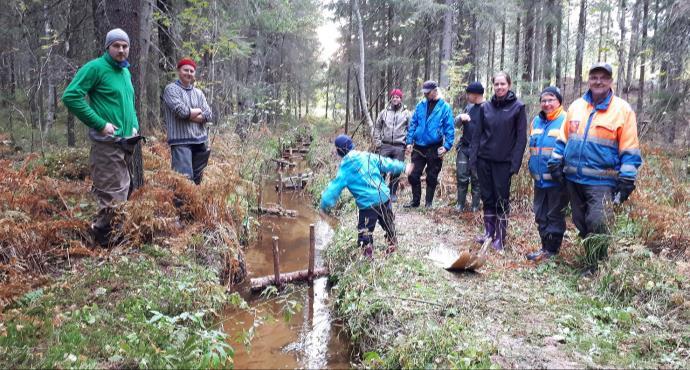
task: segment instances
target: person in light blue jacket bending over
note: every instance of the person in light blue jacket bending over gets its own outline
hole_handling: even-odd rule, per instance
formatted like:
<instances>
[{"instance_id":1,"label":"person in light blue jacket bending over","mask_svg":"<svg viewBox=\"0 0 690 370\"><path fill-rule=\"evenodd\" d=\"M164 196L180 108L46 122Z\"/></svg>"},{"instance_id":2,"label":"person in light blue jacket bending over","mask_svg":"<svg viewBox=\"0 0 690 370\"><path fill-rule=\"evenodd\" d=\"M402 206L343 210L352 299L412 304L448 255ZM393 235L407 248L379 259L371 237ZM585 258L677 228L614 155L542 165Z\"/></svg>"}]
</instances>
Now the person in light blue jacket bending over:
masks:
<instances>
[{"instance_id":1,"label":"person in light blue jacket bending over","mask_svg":"<svg viewBox=\"0 0 690 370\"><path fill-rule=\"evenodd\" d=\"M336 177L328 185L322 194L320 208L326 213L335 206L344 188L348 189L355 199L356 204L359 209L358 226L358 243L366 257L372 257L373 251L373 234L377 221L385 231L388 245L387 253L395 252L397 243L395 234L394 219L390 199L390 191L384 179L384 174L399 174L405 171L408 175L411 170L411 164L406 168L404 162L388 158L372 153L354 150L355 145L350 137L346 135L339 135L334 142L337 155L342 158Z\"/></svg>"}]
</instances>

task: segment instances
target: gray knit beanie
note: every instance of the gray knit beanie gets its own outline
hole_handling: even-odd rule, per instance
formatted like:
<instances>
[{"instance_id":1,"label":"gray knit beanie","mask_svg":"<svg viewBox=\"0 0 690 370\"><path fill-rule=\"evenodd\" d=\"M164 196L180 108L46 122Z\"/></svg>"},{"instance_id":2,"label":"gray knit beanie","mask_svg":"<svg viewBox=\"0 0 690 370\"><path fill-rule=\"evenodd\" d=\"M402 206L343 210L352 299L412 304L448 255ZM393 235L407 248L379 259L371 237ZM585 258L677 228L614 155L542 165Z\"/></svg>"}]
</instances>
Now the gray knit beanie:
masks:
<instances>
[{"instance_id":1,"label":"gray knit beanie","mask_svg":"<svg viewBox=\"0 0 690 370\"><path fill-rule=\"evenodd\" d=\"M109 31L106 36L105 43L105 49L108 49L111 44L117 41L125 41L128 45L130 42L129 37L125 31L119 28L116 28Z\"/></svg>"}]
</instances>

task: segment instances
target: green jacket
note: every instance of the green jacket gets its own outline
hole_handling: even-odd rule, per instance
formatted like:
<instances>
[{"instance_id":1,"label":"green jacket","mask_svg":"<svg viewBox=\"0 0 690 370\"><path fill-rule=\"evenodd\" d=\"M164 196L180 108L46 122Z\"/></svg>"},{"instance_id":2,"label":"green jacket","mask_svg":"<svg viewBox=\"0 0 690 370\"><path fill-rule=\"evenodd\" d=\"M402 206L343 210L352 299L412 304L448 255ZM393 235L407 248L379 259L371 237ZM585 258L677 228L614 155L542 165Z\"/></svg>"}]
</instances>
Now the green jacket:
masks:
<instances>
[{"instance_id":1,"label":"green jacket","mask_svg":"<svg viewBox=\"0 0 690 370\"><path fill-rule=\"evenodd\" d=\"M108 122L116 126L115 137L129 137L133 135L133 129L140 131L134 104L135 96L130 73L127 67L122 68L107 52L99 58L90 61L80 68L62 96L62 100L66 107L80 120L89 127L98 132L102 130ZM85 95L89 95L89 104L85 99Z\"/></svg>"}]
</instances>

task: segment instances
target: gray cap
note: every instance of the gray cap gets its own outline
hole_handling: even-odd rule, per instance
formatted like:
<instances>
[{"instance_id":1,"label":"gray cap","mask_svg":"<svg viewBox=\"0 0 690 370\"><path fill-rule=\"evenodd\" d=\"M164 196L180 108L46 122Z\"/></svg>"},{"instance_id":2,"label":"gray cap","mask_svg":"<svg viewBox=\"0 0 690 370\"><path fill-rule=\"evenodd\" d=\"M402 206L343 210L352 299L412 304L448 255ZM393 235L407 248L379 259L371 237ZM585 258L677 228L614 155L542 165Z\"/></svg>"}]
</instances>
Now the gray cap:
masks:
<instances>
[{"instance_id":1,"label":"gray cap","mask_svg":"<svg viewBox=\"0 0 690 370\"><path fill-rule=\"evenodd\" d=\"M437 82L432 80L427 80L429 81L424 82L422 86L422 91L424 94L428 93L433 90L437 88L438 86Z\"/></svg>"},{"instance_id":2,"label":"gray cap","mask_svg":"<svg viewBox=\"0 0 690 370\"><path fill-rule=\"evenodd\" d=\"M612 76L613 72L612 66L609 64L605 62L597 62L592 65L589 70L589 74L596 70L602 70L606 72L611 76Z\"/></svg>"},{"instance_id":3,"label":"gray cap","mask_svg":"<svg viewBox=\"0 0 690 370\"><path fill-rule=\"evenodd\" d=\"M128 36L126 32L120 28L116 28L109 31L106 36L105 43L105 49L108 49L111 44L117 41L124 41L128 43L126 44L131 44Z\"/></svg>"}]
</instances>

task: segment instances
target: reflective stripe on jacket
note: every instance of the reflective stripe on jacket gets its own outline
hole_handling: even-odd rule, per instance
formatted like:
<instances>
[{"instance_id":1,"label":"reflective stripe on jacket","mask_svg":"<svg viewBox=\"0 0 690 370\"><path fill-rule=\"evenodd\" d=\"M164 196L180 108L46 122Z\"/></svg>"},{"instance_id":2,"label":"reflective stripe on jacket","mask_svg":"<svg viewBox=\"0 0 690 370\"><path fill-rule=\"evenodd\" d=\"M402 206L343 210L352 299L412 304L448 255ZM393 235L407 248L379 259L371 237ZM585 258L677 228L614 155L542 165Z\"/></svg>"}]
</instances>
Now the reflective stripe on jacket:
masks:
<instances>
[{"instance_id":1,"label":"reflective stripe on jacket","mask_svg":"<svg viewBox=\"0 0 690 370\"><path fill-rule=\"evenodd\" d=\"M548 161L551 157L553 151L563 123L566 118L566 112L562 111L560 115L551 121L547 120L545 115L542 113L535 117L531 126L529 145L530 155L528 165L530 173L535 181L535 185L539 188L546 188L560 186L558 182L553 180L547 168Z\"/></svg>"},{"instance_id":2,"label":"reflective stripe on jacket","mask_svg":"<svg viewBox=\"0 0 690 370\"><path fill-rule=\"evenodd\" d=\"M401 105L397 110L394 110L390 104L386 109L379 114L374 126L374 136L376 147L379 147L382 143L393 144L405 144L409 124L410 114L405 107Z\"/></svg>"},{"instance_id":3,"label":"reflective stripe on jacket","mask_svg":"<svg viewBox=\"0 0 690 370\"><path fill-rule=\"evenodd\" d=\"M327 210L335 206L342 191L346 187L352 194L359 209L365 209L388 201L390 192L382 174L387 173L399 174L404 170L405 164L401 161L383 157L377 154L352 150L342 159L336 177L328 185L321 195L321 208Z\"/></svg>"},{"instance_id":4,"label":"reflective stripe on jacket","mask_svg":"<svg viewBox=\"0 0 690 370\"><path fill-rule=\"evenodd\" d=\"M626 101L614 95L612 90L606 99L595 107L592 104L591 92L589 90L583 97L573 102L569 108L566 121L562 126L551 160L562 161L565 177L572 182L588 185L601 185L615 187L618 177L635 180L642 161L637 134L637 125L635 113Z\"/></svg>"},{"instance_id":5,"label":"reflective stripe on jacket","mask_svg":"<svg viewBox=\"0 0 690 370\"><path fill-rule=\"evenodd\" d=\"M454 120L452 110L449 104L440 97L431 113L427 118L427 109L428 101L425 99L418 103L411 119L406 141L407 144L414 144L422 146L428 146L436 144L443 144L446 150L450 150L454 142Z\"/></svg>"}]
</instances>

